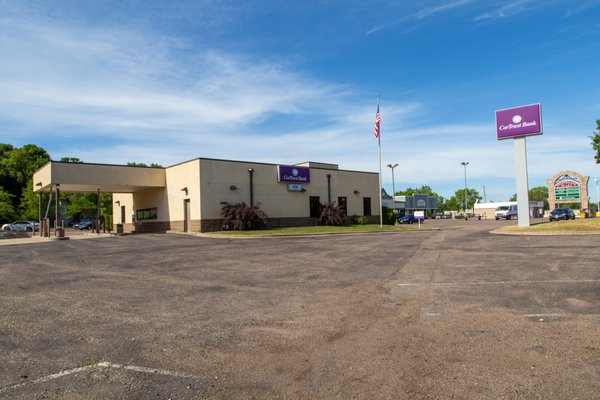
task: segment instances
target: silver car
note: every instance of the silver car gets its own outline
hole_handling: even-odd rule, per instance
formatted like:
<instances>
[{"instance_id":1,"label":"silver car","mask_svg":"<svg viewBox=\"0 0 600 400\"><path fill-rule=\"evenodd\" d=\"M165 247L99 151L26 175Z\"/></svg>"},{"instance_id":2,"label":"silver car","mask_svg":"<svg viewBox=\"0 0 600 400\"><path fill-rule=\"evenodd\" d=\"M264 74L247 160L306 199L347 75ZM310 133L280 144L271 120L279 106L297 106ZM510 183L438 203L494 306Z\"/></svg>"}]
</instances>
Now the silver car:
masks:
<instances>
[{"instance_id":1,"label":"silver car","mask_svg":"<svg viewBox=\"0 0 600 400\"><path fill-rule=\"evenodd\" d=\"M39 231L39 223L25 220L18 221L2 225L2 230L7 231L33 231L35 228L35 231Z\"/></svg>"}]
</instances>

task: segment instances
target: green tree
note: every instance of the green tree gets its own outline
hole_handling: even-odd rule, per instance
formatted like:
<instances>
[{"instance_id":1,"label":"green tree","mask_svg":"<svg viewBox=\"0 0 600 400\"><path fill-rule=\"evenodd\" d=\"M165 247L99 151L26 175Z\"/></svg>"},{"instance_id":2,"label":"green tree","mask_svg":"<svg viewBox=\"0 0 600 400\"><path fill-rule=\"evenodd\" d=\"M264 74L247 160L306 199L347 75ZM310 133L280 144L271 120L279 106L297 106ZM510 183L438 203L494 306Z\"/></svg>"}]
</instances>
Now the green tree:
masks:
<instances>
[{"instance_id":1,"label":"green tree","mask_svg":"<svg viewBox=\"0 0 600 400\"><path fill-rule=\"evenodd\" d=\"M19 215L21 219L34 220L38 220L39 212L39 196L33 192L32 187L32 179L30 179L29 184L24 187L21 194L18 208L19 210Z\"/></svg>"},{"instance_id":2,"label":"green tree","mask_svg":"<svg viewBox=\"0 0 600 400\"><path fill-rule=\"evenodd\" d=\"M61 195L61 202L64 203L64 208L65 214L70 219L78 220L87 219L95 219L97 212L97 193L65 193Z\"/></svg>"},{"instance_id":3,"label":"green tree","mask_svg":"<svg viewBox=\"0 0 600 400\"><path fill-rule=\"evenodd\" d=\"M48 162L50 158L46 150L33 144L29 144L19 148L6 144L0 144L0 182L4 190L10 194L10 199L12 202L13 210L16 210L21 218L30 218L38 215L37 196L33 196L31 179L34 172Z\"/></svg>"},{"instance_id":4,"label":"green tree","mask_svg":"<svg viewBox=\"0 0 600 400\"><path fill-rule=\"evenodd\" d=\"M79 158L71 157L64 157L60 159L60 162L75 163L84 163Z\"/></svg>"},{"instance_id":5,"label":"green tree","mask_svg":"<svg viewBox=\"0 0 600 400\"><path fill-rule=\"evenodd\" d=\"M596 121L597 126L595 131L593 132L593 136L590 137L592 140L591 144L593 148L596 153L595 155L595 159L596 163L600 163L600 119Z\"/></svg>"},{"instance_id":6,"label":"green tree","mask_svg":"<svg viewBox=\"0 0 600 400\"><path fill-rule=\"evenodd\" d=\"M437 193L433 192L432 188L430 186L426 185L422 185L421 187L410 188L410 187L405 189L404 191L397 191L396 194L397 195L411 196L415 194L424 194L437 197Z\"/></svg>"},{"instance_id":7,"label":"green tree","mask_svg":"<svg viewBox=\"0 0 600 400\"><path fill-rule=\"evenodd\" d=\"M404 190L396 191L396 195L401 196L411 196L415 194L423 194L434 197L437 197L438 201L438 210L443 211L448 210L446 205L447 201L444 197L439 195L435 192L432 189L429 185L421 185L423 186L412 188L409 187Z\"/></svg>"},{"instance_id":8,"label":"green tree","mask_svg":"<svg viewBox=\"0 0 600 400\"><path fill-rule=\"evenodd\" d=\"M14 198L20 193L19 186L16 180L10 174L5 166L5 159L7 159L14 148L12 145L0 143L0 186L6 194L2 198L2 202L10 201L10 209L12 209L11 218L14 217L15 206L18 205L18 200ZM4 206L4 210L8 210L8 206Z\"/></svg>"},{"instance_id":9,"label":"green tree","mask_svg":"<svg viewBox=\"0 0 600 400\"><path fill-rule=\"evenodd\" d=\"M544 210L548 210L549 208L549 204L548 200L549 196L548 187L546 186L538 186L540 187L535 187L529 190L529 200L532 201L540 201L544 203Z\"/></svg>"},{"instance_id":10,"label":"green tree","mask_svg":"<svg viewBox=\"0 0 600 400\"><path fill-rule=\"evenodd\" d=\"M21 189L27 185L31 178L34 172L51 160L47 152L42 148L32 144L28 144L20 148L14 148L5 155L1 160L4 171L20 185Z\"/></svg>"},{"instance_id":11,"label":"green tree","mask_svg":"<svg viewBox=\"0 0 600 400\"><path fill-rule=\"evenodd\" d=\"M548 200L549 196L548 189L545 185L533 188L528 191L528 197L529 201L537 201L544 202L544 209L547 210L549 209L549 204ZM517 194L513 194L509 199L509 201L517 201Z\"/></svg>"},{"instance_id":12,"label":"green tree","mask_svg":"<svg viewBox=\"0 0 600 400\"><path fill-rule=\"evenodd\" d=\"M16 216L16 215L12 200L13 195L5 191L3 187L0 187L0 222L8 222L13 220Z\"/></svg>"},{"instance_id":13,"label":"green tree","mask_svg":"<svg viewBox=\"0 0 600 400\"><path fill-rule=\"evenodd\" d=\"M450 210L464 210L465 206L465 189L458 189L452 197L448 200L447 204ZM482 199L477 190L467 188L466 194L467 196L467 210L472 209L476 201Z\"/></svg>"},{"instance_id":14,"label":"green tree","mask_svg":"<svg viewBox=\"0 0 600 400\"><path fill-rule=\"evenodd\" d=\"M148 165L145 163L132 162L128 162L127 165L127 166L144 167L155 167L162 168L162 166L158 164L154 163L152 163L149 165Z\"/></svg>"}]
</instances>

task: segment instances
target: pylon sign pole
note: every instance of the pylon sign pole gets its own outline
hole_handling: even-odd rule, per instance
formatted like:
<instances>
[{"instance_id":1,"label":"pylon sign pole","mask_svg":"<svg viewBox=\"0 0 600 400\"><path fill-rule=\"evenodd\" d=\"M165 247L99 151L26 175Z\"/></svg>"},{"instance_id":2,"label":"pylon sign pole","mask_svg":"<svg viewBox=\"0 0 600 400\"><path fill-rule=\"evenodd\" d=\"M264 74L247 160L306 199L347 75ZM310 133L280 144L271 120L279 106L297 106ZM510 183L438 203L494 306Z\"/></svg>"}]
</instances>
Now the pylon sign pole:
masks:
<instances>
[{"instance_id":1,"label":"pylon sign pole","mask_svg":"<svg viewBox=\"0 0 600 400\"><path fill-rule=\"evenodd\" d=\"M524 137L513 138L514 150L515 173L516 183L516 187L518 215L518 227L525 227L530 226L529 204L528 193L528 174L527 165L526 142L526 138Z\"/></svg>"}]
</instances>

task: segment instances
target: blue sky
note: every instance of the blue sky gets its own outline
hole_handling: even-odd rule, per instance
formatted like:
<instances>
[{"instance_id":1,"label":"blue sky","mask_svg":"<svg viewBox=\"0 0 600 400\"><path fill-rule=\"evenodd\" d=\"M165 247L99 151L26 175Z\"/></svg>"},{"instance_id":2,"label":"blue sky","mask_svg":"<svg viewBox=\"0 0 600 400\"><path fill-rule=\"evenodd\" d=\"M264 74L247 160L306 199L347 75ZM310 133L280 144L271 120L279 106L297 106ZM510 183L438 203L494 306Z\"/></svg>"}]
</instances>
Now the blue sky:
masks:
<instances>
[{"instance_id":1,"label":"blue sky","mask_svg":"<svg viewBox=\"0 0 600 400\"><path fill-rule=\"evenodd\" d=\"M391 170L384 165L399 162L395 175L396 189L426 184L447 198L464 185L462 161L468 161L467 184L495 202L507 200L515 191L512 141L495 140L494 110L535 103L542 103L544 135L527 138L529 187L541 186L558 171L569 169L591 176L590 194L595 201L595 178L600 178L600 165L595 164L589 138L600 115L600 0L490 1L463 0L397 1L186 1L0 0L0 142L21 146L31 142L47 149L53 159L72 157L98 163L155 162L166 166L197 157L206 157L287 164L311 160L338 164L342 169L378 171L377 145L372 136L377 94L381 96L383 185L391 192Z\"/></svg>"}]
</instances>

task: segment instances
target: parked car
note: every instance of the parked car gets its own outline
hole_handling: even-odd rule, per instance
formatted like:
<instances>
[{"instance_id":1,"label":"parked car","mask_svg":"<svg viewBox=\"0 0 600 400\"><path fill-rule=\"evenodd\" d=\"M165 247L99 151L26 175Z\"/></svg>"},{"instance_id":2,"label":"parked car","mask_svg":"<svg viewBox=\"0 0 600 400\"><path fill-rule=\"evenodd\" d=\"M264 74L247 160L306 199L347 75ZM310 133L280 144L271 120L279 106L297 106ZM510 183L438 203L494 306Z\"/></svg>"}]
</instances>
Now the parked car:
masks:
<instances>
[{"instance_id":1,"label":"parked car","mask_svg":"<svg viewBox=\"0 0 600 400\"><path fill-rule=\"evenodd\" d=\"M74 224L73 227L74 229L85 230L92 230L94 226L94 221L90 220L84 220L77 224Z\"/></svg>"},{"instance_id":2,"label":"parked car","mask_svg":"<svg viewBox=\"0 0 600 400\"><path fill-rule=\"evenodd\" d=\"M509 206L500 206L496 209L495 214L495 219L498 220L502 218L509 220L513 218L517 218L518 214L518 212L517 205L511 205Z\"/></svg>"},{"instance_id":3,"label":"parked car","mask_svg":"<svg viewBox=\"0 0 600 400\"><path fill-rule=\"evenodd\" d=\"M415 219L414 214L405 214L403 215L398 215L397 219L399 224L412 224L416 222L416 217Z\"/></svg>"},{"instance_id":4,"label":"parked car","mask_svg":"<svg viewBox=\"0 0 600 400\"><path fill-rule=\"evenodd\" d=\"M557 208L550 212L549 219L550 222L554 221L563 220L575 219L575 215L572 209L568 208Z\"/></svg>"},{"instance_id":5,"label":"parked car","mask_svg":"<svg viewBox=\"0 0 600 400\"><path fill-rule=\"evenodd\" d=\"M31 221L22 220L2 225L2 230L9 231L39 231L39 223Z\"/></svg>"}]
</instances>

